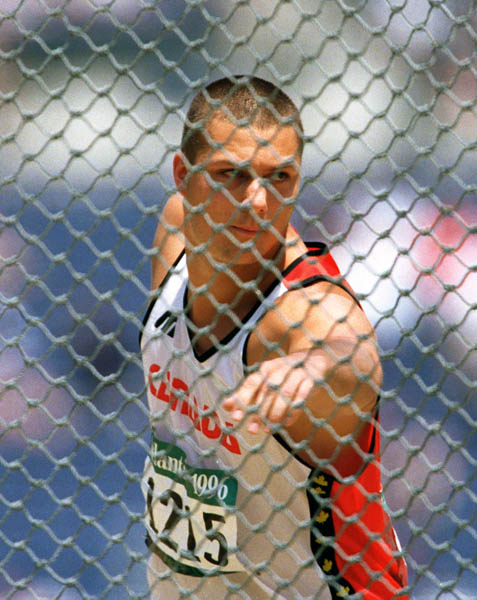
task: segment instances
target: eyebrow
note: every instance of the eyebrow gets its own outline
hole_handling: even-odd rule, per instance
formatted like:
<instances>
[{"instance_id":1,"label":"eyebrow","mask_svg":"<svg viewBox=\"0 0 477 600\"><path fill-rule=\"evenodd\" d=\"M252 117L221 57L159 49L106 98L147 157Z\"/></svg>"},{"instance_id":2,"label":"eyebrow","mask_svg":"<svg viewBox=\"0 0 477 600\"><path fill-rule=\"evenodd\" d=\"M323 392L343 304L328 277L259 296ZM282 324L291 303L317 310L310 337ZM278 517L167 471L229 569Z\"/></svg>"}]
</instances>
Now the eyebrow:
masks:
<instances>
[{"instance_id":1,"label":"eyebrow","mask_svg":"<svg viewBox=\"0 0 477 600\"><path fill-rule=\"evenodd\" d=\"M208 164L212 164L215 166L232 166L237 169L241 169L250 168L251 164L250 160L242 161L238 161L231 159L225 158L221 158L217 160L211 159Z\"/></svg>"},{"instance_id":2,"label":"eyebrow","mask_svg":"<svg viewBox=\"0 0 477 600\"><path fill-rule=\"evenodd\" d=\"M238 170L251 169L252 165L250 160L240 161L233 160L232 158L220 158L216 160L212 159L208 160L208 165L213 165L214 167L227 166L231 166ZM284 160L271 167L271 170L277 170L287 168L296 168L298 165L294 156L287 158Z\"/></svg>"}]
</instances>

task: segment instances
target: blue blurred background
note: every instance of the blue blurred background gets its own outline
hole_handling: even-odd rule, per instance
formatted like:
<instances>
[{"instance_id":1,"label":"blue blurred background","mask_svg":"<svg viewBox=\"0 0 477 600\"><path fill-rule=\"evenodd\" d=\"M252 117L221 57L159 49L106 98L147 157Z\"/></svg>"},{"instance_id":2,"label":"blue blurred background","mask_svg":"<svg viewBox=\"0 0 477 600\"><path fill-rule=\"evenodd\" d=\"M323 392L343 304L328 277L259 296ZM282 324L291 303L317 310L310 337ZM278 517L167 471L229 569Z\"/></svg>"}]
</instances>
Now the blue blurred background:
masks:
<instances>
[{"instance_id":1,"label":"blue blurred background","mask_svg":"<svg viewBox=\"0 0 477 600\"><path fill-rule=\"evenodd\" d=\"M147 598L142 498L139 481L150 435L137 339L149 289L151 245L161 206L172 191L171 163L180 138L184 112L195 88L215 77L234 72L252 72L280 83L301 107L307 132L302 191L294 222L305 238L327 241L342 271L358 293L378 333L385 373L382 414L385 496L409 564L413 599L474 599L477 576L477 418L476 387L477 207L476 20L472 2L316 2L206 1L202 2L3 0L0 13L0 231L0 598L116 599Z\"/></svg>"}]
</instances>

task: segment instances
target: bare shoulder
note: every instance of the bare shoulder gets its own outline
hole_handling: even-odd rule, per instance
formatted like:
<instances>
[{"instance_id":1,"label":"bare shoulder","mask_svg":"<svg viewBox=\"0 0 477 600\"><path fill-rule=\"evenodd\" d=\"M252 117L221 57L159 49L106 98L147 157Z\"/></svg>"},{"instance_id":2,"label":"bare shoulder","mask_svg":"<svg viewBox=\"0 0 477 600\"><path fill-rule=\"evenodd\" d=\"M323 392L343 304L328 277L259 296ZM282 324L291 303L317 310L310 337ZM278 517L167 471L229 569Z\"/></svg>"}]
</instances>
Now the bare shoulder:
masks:
<instances>
[{"instance_id":1,"label":"bare shoulder","mask_svg":"<svg viewBox=\"0 0 477 600\"><path fill-rule=\"evenodd\" d=\"M259 362L265 358L273 358L281 354L307 350L315 347L317 342L324 342L339 338L343 340L348 340L350 345L368 343L372 346L374 355L375 334L372 326L361 308L352 296L338 285L325 281L321 281L310 286L286 292L269 308L250 338L248 354L249 363Z\"/></svg>"},{"instance_id":2,"label":"bare shoulder","mask_svg":"<svg viewBox=\"0 0 477 600\"><path fill-rule=\"evenodd\" d=\"M282 295L277 301L269 316L286 321L292 330L301 328L322 339L339 331L343 332L346 330L355 335L374 335L373 329L363 310L352 295L340 286L332 282L326 281L320 281L310 286L290 291Z\"/></svg>"},{"instance_id":3,"label":"bare shoulder","mask_svg":"<svg viewBox=\"0 0 477 600\"><path fill-rule=\"evenodd\" d=\"M182 198L181 194L176 193L168 199L162 211L156 230L154 240L154 246L155 252L152 258L152 289L155 289L162 281L177 258L184 248L184 241L182 232L182 228L184 217L184 212Z\"/></svg>"}]
</instances>

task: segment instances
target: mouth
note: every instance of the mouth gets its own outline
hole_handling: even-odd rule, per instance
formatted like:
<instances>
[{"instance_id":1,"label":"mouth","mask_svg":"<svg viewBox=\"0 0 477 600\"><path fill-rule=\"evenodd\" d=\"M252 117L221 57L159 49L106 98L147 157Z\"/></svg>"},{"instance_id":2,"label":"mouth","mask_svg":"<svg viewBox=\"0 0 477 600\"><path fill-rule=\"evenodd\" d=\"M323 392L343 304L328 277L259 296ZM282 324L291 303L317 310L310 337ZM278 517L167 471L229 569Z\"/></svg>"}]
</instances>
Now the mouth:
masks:
<instances>
[{"instance_id":1,"label":"mouth","mask_svg":"<svg viewBox=\"0 0 477 600\"><path fill-rule=\"evenodd\" d=\"M240 226L234 225L230 228L235 232L240 233L244 235L253 236L257 235L259 233L260 229L260 228L252 226Z\"/></svg>"}]
</instances>

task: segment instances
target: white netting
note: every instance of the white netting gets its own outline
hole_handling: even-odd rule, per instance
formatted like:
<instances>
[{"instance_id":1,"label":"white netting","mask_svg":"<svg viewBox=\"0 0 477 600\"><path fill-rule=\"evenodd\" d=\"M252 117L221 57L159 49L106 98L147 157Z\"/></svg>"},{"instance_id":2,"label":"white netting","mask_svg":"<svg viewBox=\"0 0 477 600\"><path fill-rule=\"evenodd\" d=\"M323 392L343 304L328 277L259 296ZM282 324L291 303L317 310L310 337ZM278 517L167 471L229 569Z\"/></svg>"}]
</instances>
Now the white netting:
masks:
<instances>
[{"instance_id":1,"label":"white netting","mask_svg":"<svg viewBox=\"0 0 477 600\"><path fill-rule=\"evenodd\" d=\"M0 597L7 599L147 598L142 494L139 485L150 434L137 338L149 294L151 246L160 208L174 189L171 164L180 139L185 111L195 91L214 78L232 73L253 73L276 82L298 102L307 135L300 200L293 222L305 238L326 240L345 277L354 286L378 334L384 370L381 416L385 496L408 561L411 597L421 600L474 598L477 575L477 436L476 432L477 162L477 21L474 1L164 0L3 0L0 4L0 528Z\"/></svg>"}]
</instances>

